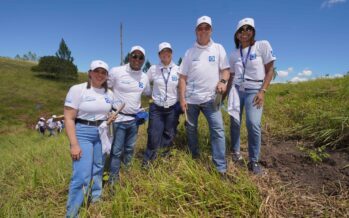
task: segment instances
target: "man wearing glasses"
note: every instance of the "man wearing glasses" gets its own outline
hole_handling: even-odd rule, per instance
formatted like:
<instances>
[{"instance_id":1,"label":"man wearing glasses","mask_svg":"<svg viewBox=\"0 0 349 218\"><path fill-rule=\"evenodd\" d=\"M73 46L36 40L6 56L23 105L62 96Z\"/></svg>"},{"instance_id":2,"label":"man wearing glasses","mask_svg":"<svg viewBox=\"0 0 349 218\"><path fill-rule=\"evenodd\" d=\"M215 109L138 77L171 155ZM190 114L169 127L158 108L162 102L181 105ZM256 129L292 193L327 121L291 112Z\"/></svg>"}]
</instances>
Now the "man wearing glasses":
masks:
<instances>
[{"instance_id":1,"label":"man wearing glasses","mask_svg":"<svg viewBox=\"0 0 349 218\"><path fill-rule=\"evenodd\" d=\"M209 126L212 155L213 162L218 172L225 176L227 165L225 157L225 141L224 126L221 112L218 108L214 106L214 101L217 95L221 95L225 93L227 88L227 82L230 76L228 59L225 50L222 45L216 43L211 39L212 29L212 22L210 17L206 16L202 16L197 21L195 32L196 34L196 41L193 47L187 50L184 57L179 71L180 75L179 86L179 97L182 110L187 113L186 131L190 150L193 158L199 158L199 152L197 131L198 117L201 110L208 121Z\"/></svg>"},{"instance_id":2,"label":"man wearing glasses","mask_svg":"<svg viewBox=\"0 0 349 218\"><path fill-rule=\"evenodd\" d=\"M132 46L129 56L129 63L119 67L115 67L111 69L109 74L108 85L112 90L117 100L125 103L125 106L119 114L113 124L114 136L110 157L110 171L109 184L112 185L118 180L121 163L122 161L127 168L130 165L137 137L138 127L135 116L138 112L142 111L141 106L141 98L142 92L150 96L150 90L149 81L147 75L143 73L141 69L144 63L145 57L145 50L140 46Z\"/></svg>"}]
</instances>

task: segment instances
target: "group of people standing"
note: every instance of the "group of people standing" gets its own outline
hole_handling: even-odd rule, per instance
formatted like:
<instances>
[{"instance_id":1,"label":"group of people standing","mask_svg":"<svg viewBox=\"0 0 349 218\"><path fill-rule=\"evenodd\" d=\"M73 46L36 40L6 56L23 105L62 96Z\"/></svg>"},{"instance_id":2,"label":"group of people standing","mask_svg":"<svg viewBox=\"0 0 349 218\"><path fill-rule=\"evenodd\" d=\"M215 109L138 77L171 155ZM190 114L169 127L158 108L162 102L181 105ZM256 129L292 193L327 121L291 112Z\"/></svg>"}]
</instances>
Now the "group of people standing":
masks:
<instances>
[{"instance_id":1,"label":"group of people standing","mask_svg":"<svg viewBox=\"0 0 349 218\"><path fill-rule=\"evenodd\" d=\"M57 133L61 133L64 127L64 122L63 120L59 120L55 121L56 115L51 115L53 116L46 121L44 117L40 117L35 127L36 130L43 135L45 135L46 129L49 131L49 135L47 136L52 136L56 134L56 132L57 130Z\"/></svg>"},{"instance_id":2,"label":"group of people standing","mask_svg":"<svg viewBox=\"0 0 349 218\"><path fill-rule=\"evenodd\" d=\"M186 132L188 139L189 149L193 158L200 158L198 143L198 118L201 110L208 122L212 155L212 160L218 172L225 176L227 170L226 151L224 127L220 106L226 94L228 94L228 111L231 121L230 125L232 148L232 158L235 163L242 163L243 159L240 153L240 128L242 113L245 107L249 157L248 169L255 174L261 174L261 168L258 163L261 141L261 120L264 97L273 75L273 64L276 58L268 41L255 41L256 32L253 18L247 18L240 20L235 31L234 40L236 47L229 59L223 46L212 40L212 19L207 16L203 16L198 19L195 27L196 41L194 45L187 50L179 67L172 62L172 48L169 42L160 43L158 51L160 63L151 67L146 74L141 71L146 55L145 50L140 46L133 46L130 51L128 64L110 69L106 63L100 60L93 61L90 66L88 82L71 87L66 97L64 111L67 134L70 142L70 151L73 162L73 171L70 184L67 208L67 217L75 217L86 196L91 203L99 200L102 192L102 178L105 156L99 126L107 120L111 111L116 110L118 115L110 118L113 122L113 139L110 154L110 175L108 183L113 186L118 180L121 163L129 167L132 158L137 137L139 120L144 110L141 106L141 94L153 97L149 109L149 118L147 147L144 154L142 166L147 168L150 162L155 159L159 148L170 146L175 135L180 113L185 113L186 119Z\"/></svg>"}]
</instances>

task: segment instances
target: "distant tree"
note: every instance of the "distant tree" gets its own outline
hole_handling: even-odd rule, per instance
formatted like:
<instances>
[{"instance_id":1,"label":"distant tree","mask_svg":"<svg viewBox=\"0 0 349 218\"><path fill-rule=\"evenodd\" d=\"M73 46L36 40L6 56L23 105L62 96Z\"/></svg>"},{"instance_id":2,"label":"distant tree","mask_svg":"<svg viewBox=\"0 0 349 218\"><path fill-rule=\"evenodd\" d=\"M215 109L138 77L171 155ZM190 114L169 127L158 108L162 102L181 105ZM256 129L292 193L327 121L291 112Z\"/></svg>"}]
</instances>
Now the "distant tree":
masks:
<instances>
[{"instance_id":1,"label":"distant tree","mask_svg":"<svg viewBox=\"0 0 349 218\"><path fill-rule=\"evenodd\" d=\"M44 76L55 79L68 81L66 80L76 80L78 75L77 72L77 67L71 62L67 60L54 56L45 56L41 58L40 59L38 65L32 67L31 70L34 72L41 72Z\"/></svg>"},{"instance_id":2,"label":"distant tree","mask_svg":"<svg viewBox=\"0 0 349 218\"><path fill-rule=\"evenodd\" d=\"M276 69L278 68L274 67L273 70L274 74L273 75L273 80L275 80L275 79L278 75L278 73Z\"/></svg>"},{"instance_id":3,"label":"distant tree","mask_svg":"<svg viewBox=\"0 0 349 218\"><path fill-rule=\"evenodd\" d=\"M24 53L21 57L18 53L15 57L15 59L19 60L32 61L38 61L38 56L34 53L30 51L28 52L25 54Z\"/></svg>"},{"instance_id":4,"label":"distant tree","mask_svg":"<svg viewBox=\"0 0 349 218\"><path fill-rule=\"evenodd\" d=\"M151 62L150 64L149 60L147 60L143 68L143 72L145 72L146 73L151 66Z\"/></svg>"},{"instance_id":5,"label":"distant tree","mask_svg":"<svg viewBox=\"0 0 349 218\"><path fill-rule=\"evenodd\" d=\"M63 37L60 43L58 51L56 53L56 57L60 58L64 60L66 60L72 63L73 63L74 59L71 55L71 52L64 40Z\"/></svg>"},{"instance_id":6,"label":"distant tree","mask_svg":"<svg viewBox=\"0 0 349 218\"><path fill-rule=\"evenodd\" d=\"M180 57L178 61L177 65L180 66L182 62L182 58Z\"/></svg>"}]
</instances>

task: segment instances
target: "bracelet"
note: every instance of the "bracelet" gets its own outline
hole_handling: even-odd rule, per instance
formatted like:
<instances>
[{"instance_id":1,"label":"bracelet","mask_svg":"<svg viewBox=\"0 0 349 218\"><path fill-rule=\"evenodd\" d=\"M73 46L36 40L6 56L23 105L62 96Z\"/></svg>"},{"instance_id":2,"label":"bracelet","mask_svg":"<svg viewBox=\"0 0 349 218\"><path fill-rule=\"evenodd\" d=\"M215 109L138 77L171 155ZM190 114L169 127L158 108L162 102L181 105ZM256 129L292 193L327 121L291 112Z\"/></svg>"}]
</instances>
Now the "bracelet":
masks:
<instances>
[{"instance_id":1,"label":"bracelet","mask_svg":"<svg viewBox=\"0 0 349 218\"><path fill-rule=\"evenodd\" d=\"M261 92L262 90L265 94L267 91L266 89L260 89Z\"/></svg>"}]
</instances>

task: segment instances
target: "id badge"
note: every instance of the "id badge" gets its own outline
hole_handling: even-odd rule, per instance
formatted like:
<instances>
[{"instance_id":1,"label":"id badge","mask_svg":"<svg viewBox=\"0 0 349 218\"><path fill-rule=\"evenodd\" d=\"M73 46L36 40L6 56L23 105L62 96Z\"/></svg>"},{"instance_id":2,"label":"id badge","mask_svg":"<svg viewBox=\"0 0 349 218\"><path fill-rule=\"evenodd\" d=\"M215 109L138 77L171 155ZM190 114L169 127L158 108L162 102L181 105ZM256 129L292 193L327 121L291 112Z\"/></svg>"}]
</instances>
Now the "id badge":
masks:
<instances>
[{"instance_id":1,"label":"id badge","mask_svg":"<svg viewBox=\"0 0 349 218\"><path fill-rule=\"evenodd\" d=\"M164 108L169 108L169 106L167 102L164 102Z\"/></svg>"},{"instance_id":2,"label":"id badge","mask_svg":"<svg viewBox=\"0 0 349 218\"><path fill-rule=\"evenodd\" d=\"M240 91L244 92L245 90L245 88L243 84L241 84L239 88L239 92Z\"/></svg>"}]
</instances>

